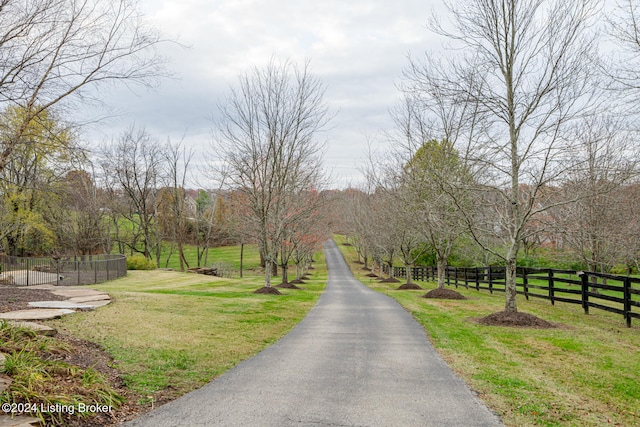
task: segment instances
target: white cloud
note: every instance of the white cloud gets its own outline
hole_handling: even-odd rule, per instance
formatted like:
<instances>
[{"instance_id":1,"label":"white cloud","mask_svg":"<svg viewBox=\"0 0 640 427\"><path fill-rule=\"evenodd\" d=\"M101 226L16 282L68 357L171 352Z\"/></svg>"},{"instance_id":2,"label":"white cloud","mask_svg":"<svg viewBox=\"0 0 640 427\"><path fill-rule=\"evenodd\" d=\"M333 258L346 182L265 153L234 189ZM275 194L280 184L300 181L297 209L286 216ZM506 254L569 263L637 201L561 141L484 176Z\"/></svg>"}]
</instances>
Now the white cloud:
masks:
<instances>
[{"instance_id":1,"label":"white cloud","mask_svg":"<svg viewBox=\"0 0 640 427\"><path fill-rule=\"evenodd\" d=\"M328 147L325 164L338 175L361 176L354 166L364 158L367 142L365 137L391 125L387 112L399 95L395 85L406 62L406 56L411 50L415 55L429 48L429 34L425 27L431 6L422 0L373 1L357 0L344 1L236 0L188 0L174 1L143 0L144 11L151 24L190 47L185 49L169 44L164 48L173 61L173 70L181 80L165 81L157 91L133 96L127 91L116 90L110 97L128 111L126 118L159 133L158 138L179 139L186 131L186 140L197 146L209 144L205 137L211 129L210 118L216 113L217 103L236 80L236 76L253 66L262 66L273 56L300 62L310 58L312 71L327 85L327 102L338 113L331 129L321 138L326 138Z\"/></svg>"}]
</instances>

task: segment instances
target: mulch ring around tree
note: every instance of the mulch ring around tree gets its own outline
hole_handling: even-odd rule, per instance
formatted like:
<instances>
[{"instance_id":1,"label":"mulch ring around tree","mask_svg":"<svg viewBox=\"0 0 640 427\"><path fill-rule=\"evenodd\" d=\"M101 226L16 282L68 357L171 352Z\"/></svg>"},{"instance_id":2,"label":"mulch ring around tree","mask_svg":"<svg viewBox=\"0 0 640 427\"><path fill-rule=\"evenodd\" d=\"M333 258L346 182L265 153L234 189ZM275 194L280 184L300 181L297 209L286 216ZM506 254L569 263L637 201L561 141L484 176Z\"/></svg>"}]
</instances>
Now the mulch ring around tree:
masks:
<instances>
[{"instance_id":1,"label":"mulch ring around tree","mask_svg":"<svg viewBox=\"0 0 640 427\"><path fill-rule=\"evenodd\" d=\"M25 309L33 308L28 305L28 302L45 301L63 301L69 298L54 294L48 290L42 289L36 289L27 287L7 286L2 286L0 289L0 312L7 312Z\"/></svg>"},{"instance_id":2,"label":"mulch ring around tree","mask_svg":"<svg viewBox=\"0 0 640 427\"><path fill-rule=\"evenodd\" d=\"M418 285L414 283L405 283L398 287L397 290L421 290L422 288Z\"/></svg>"},{"instance_id":3,"label":"mulch ring around tree","mask_svg":"<svg viewBox=\"0 0 640 427\"><path fill-rule=\"evenodd\" d=\"M556 328L557 326L549 322L527 313L517 312L510 312L502 311L500 312L494 313L479 319L477 319L477 323L488 326L497 326L518 327L542 329Z\"/></svg>"},{"instance_id":4,"label":"mulch ring around tree","mask_svg":"<svg viewBox=\"0 0 640 427\"><path fill-rule=\"evenodd\" d=\"M278 285L276 285L277 288L288 289L301 289L295 284L291 282L287 282L289 283L282 283Z\"/></svg>"},{"instance_id":5,"label":"mulch ring around tree","mask_svg":"<svg viewBox=\"0 0 640 427\"><path fill-rule=\"evenodd\" d=\"M400 280L399 280L395 278L392 277L388 278L382 279L381 278L380 283L400 283Z\"/></svg>"},{"instance_id":6,"label":"mulch ring around tree","mask_svg":"<svg viewBox=\"0 0 640 427\"><path fill-rule=\"evenodd\" d=\"M277 288L276 288L272 286L265 286L261 288L260 288L253 292L253 293L258 294L265 294L282 295Z\"/></svg>"},{"instance_id":7,"label":"mulch ring around tree","mask_svg":"<svg viewBox=\"0 0 640 427\"><path fill-rule=\"evenodd\" d=\"M450 289L442 288L436 288L426 293L422 298L444 299L457 300L463 300L468 299L458 292Z\"/></svg>"}]
</instances>

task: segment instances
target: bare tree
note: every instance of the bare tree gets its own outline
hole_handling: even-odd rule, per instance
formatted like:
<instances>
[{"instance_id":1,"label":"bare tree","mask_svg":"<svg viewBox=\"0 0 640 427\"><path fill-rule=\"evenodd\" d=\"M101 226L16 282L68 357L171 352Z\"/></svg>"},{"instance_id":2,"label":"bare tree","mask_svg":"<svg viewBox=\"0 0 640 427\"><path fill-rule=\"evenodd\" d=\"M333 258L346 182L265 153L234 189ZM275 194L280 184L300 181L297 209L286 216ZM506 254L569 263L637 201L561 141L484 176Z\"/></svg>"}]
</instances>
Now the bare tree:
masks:
<instances>
[{"instance_id":1,"label":"bare tree","mask_svg":"<svg viewBox=\"0 0 640 427\"><path fill-rule=\"evenodd\" d=\"M640 90L640 64L638 55L640 51L640 3L636 0L617 0L608 17L609 29L614 41L612 45L616 51L616 55L612 59L608 73L617 85L627 97L633 107L637 107L638 94Z\"/></svg>"},{"instance_id":2,"label":"bare tree","mask_svg":"<svg viewBox=\"0 0 640 427\"><path fill-rule=\"evenodd\" d=\"M301 69L288 61L280 62L272 59L265 68L257 68L239 77L239 87L231 89L230 94L221 108L221 118L217 124L219 150L223 153L224 169L223 174L229 186L244 193L249 209L253 232L267 265L265 269L265 288L271 288L271 265L276 264L287 224L286 217L293 195L318 187L321 179L321 155L322 147L315 139L317 133L326 125L329 118L328 111L323 99L325 89L319 80L311 75L308 61Z\"/></svg>"},{"instance_id":3,"label":"bare tree","mask_svg":"<svg viewBox=\"0 0 640 427\"><path fill-rule=\"evenodd\" d=\"M181 143L173 144L169 142L164 153L164 159L160 164L164 166L165 170L161 172L161 178L164 184L165 197L160 200L166 203L166 214L164 219L161 224L172 241L177 246L180 265L180 270L183 271L190 266L184 254L184 246L189 238L189 229L190 221L188 217L189 213L186 202L187 196L186 188L187 182L187 174L190 162L193 156L193 151L185 148ZM193 215L197 214L194 210Z\"/></svg>"},{"instance_id":4,"label":"bare tree","mask_svg":"<svg viewBox=\"0 0 640 427\"><path fill-rule=\"evenodd\" d=\"M15 127L12 137L4 143L0 152L0 171L5 168L14 150L22 143L24 134L33 118L41 116L43 111L64 106L69 109L76 107L75 103L86 101L91 95L91 91L110 82L137 83L149 84L152 78L162 74L163 60L155 53L154 48L160 41L159 34L145 26L133 0L102 1L98 0L0 0L0 110L12 105L19 105L25 112L22 123Z\"/></svg>"},{"instance_id":5,"label":"bare tree","mask_svg":"<svg viewBox=\"0 0 640 427\"><path fill-rule=\"evenodd\" d=\"M427 57L423 64L411 61L406 73L407 89L422 97L425 104L438 105L438 100L443 100L445 105L463 104L467 106L465 115L481 128L461 128L462 135L455 140L461 153L466 153L484 175L484 186L474 194L478 197L476 206L490 206L494 214L482 216L483 224L468 210L460 208L475 240L502 258L506 264L506 293L505 312L516 312L516 265L526 223L540 210L549 207L540 201L545 189L565 174L572 143L567 134L569 125L582 113L595 107L593 85L597 75L595 45L590 29L596 15L598 2L594 0L558 1L553 0L471 0L447 5L452 20L450 28L435 19L432 28L454 45L456 56L443 64ZM504 249L497 250L484 243L480 229L504 239ZM474 138L463 138L471 132Z\"/></svg>"},{"instance_id":6,"label":"bare tree","mask_svg":"<svg viewBox=\"0 0 640 427\"><path fill-rule=\"evenodd\" d=\"M625 211L628 207L623 186L637 175L637 149L635 143L623 129L619 121L604 117L596 117L584 122L575 129L575 139L578 143L573 152L573 165L561 190L563 199L575 201L568 204L558 206L552 210L554 226L562 233L564 243L586 266L590 271L607 272L610 267L624 258L623 251L625 235L628 231L626 225L629 219Z\"/></svg>"},{"instance_id":7,"label":"bare tree","mask_svg":"<svg viewBox=\"0 0 640 427\"><path fill-rule=\"evenodd\" d=\"M131 224L133 236L123 243L132 251L140 253L149 259L155 258L158 265L160 265L160 241L157 218L158 200L158 186L163 161L166 157L159 143L155 140L143 129L138 129L131 127L113 144L102 148L101 164L107 185L113 189L114 195L121 194L127 203L117 203L113 209L113 215L120 215L126 218ZM119 197L114 197L113 201L118 201Z\"/></svg>"}]
</instances>

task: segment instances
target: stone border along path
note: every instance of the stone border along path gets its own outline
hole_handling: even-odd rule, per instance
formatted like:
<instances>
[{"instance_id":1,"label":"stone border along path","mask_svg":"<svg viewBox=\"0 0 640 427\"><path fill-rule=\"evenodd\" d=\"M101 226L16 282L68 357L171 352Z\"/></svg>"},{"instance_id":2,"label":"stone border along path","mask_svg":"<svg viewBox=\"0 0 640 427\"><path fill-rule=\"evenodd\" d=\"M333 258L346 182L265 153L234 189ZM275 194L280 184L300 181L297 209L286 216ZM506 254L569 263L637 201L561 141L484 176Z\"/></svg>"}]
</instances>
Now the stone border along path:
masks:
<instances>
[{"instance_id":1,"label":"stone border along path","mask_svg":"<svg viewBox=\"0 0 640 427\"><path fill-rule=\"evenodd\" d=\"M66 301L40 301L28 302L34 309L29 309L0 313L0 319L20 321L41 320L45 320L57 318L67 314L71 314L77 311L84 311L91 310L109 304L111 301L110 296L104 292L86 288L81 288L65 287L50 285L29 286L30 289L45 289L57 295L68 298Z\"/></svg>"},{"instance_id":2,"label":"stone border along path","mask_svg":"<svg viewBox=\"0 0 640 427\"><path fill-rule=\"evenodd\" d=\"M241 363L213 381L126 424L130 427L221 426L457 426L493 427L502 426L500 419L487 408L460 378L453 373L429 342L422 326L394 300L368 288L354 278L335 243L331 240L324 245L329 275L326 289L317 304L289 334L257 355Z\"/></svg>"},{"instance_id":3,"label":"stone border along path","mask_svg":"<svg viewBox=\"0 0 640 427\"><path fill-rule=\"evenodd\" d=\"M79 311L93 310L98 307L105 306L111 302L111 298L107 293L87 288L64 287L49 284L29 286L30 289L44 289L62 297L66 297L67 301L40 301L28 302L34 309L29 309L0 313L0 318L18 326L31 329L38 334L53 336L58 332L52 327L33 322L33 320L46 320L56 318ZM0 414L0 427L31 427L41 425L40 420L26 415L15 416ZM0 375L0 393L7 389L11 383L11 378ZM4 355L0 352L0 368L4 367Z\"/></svg>"}]
</instances>

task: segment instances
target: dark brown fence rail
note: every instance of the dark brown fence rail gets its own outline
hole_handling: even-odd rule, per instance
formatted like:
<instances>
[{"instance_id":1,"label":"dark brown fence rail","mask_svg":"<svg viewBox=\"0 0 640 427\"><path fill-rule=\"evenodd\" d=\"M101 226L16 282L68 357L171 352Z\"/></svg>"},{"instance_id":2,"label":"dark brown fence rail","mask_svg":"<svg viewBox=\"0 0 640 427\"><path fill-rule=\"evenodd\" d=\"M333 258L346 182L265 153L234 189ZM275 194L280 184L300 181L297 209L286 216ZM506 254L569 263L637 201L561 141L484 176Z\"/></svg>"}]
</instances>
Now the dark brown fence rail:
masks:
<instances>
[{"instance_id":1,"label":"dark brown fence rail","mask_svg":"<svg viewBox=\"0 0 640 427\"><path fill-rule=\"evenodd\" d=\"M0 284L9 285L26 286L44 284L67 285L75 285L94 284L117 278L126 275L126 259L125 255L104 254L100 255L92 255L68 257L29 258L0 255Z\"/></svg>"},{"instance_id":2,"label":"dark brown fence rail","mask_svg":"<svg viewBox=\"0 0 640 427\"><path fill-rule=\"evenodd\" d=\"M517 271L516 289L518 294L524 295L526 299L533 298L547 299L554 305L556 301L581 305L585 313L589 313L590 308L599 309L623 315L627 325L630 327L632 318L640 319L640 278L573 270L563 270L520 267ZM446 271L447 285L496 292L505 292L505 267L492 266L467 268L448 267ZM412 271L414 280L434 280L437 276L437 267L413 267ZM394 267L394 276L402 278L405 274L405 267Z\"/></svg>"}]
</instances>

